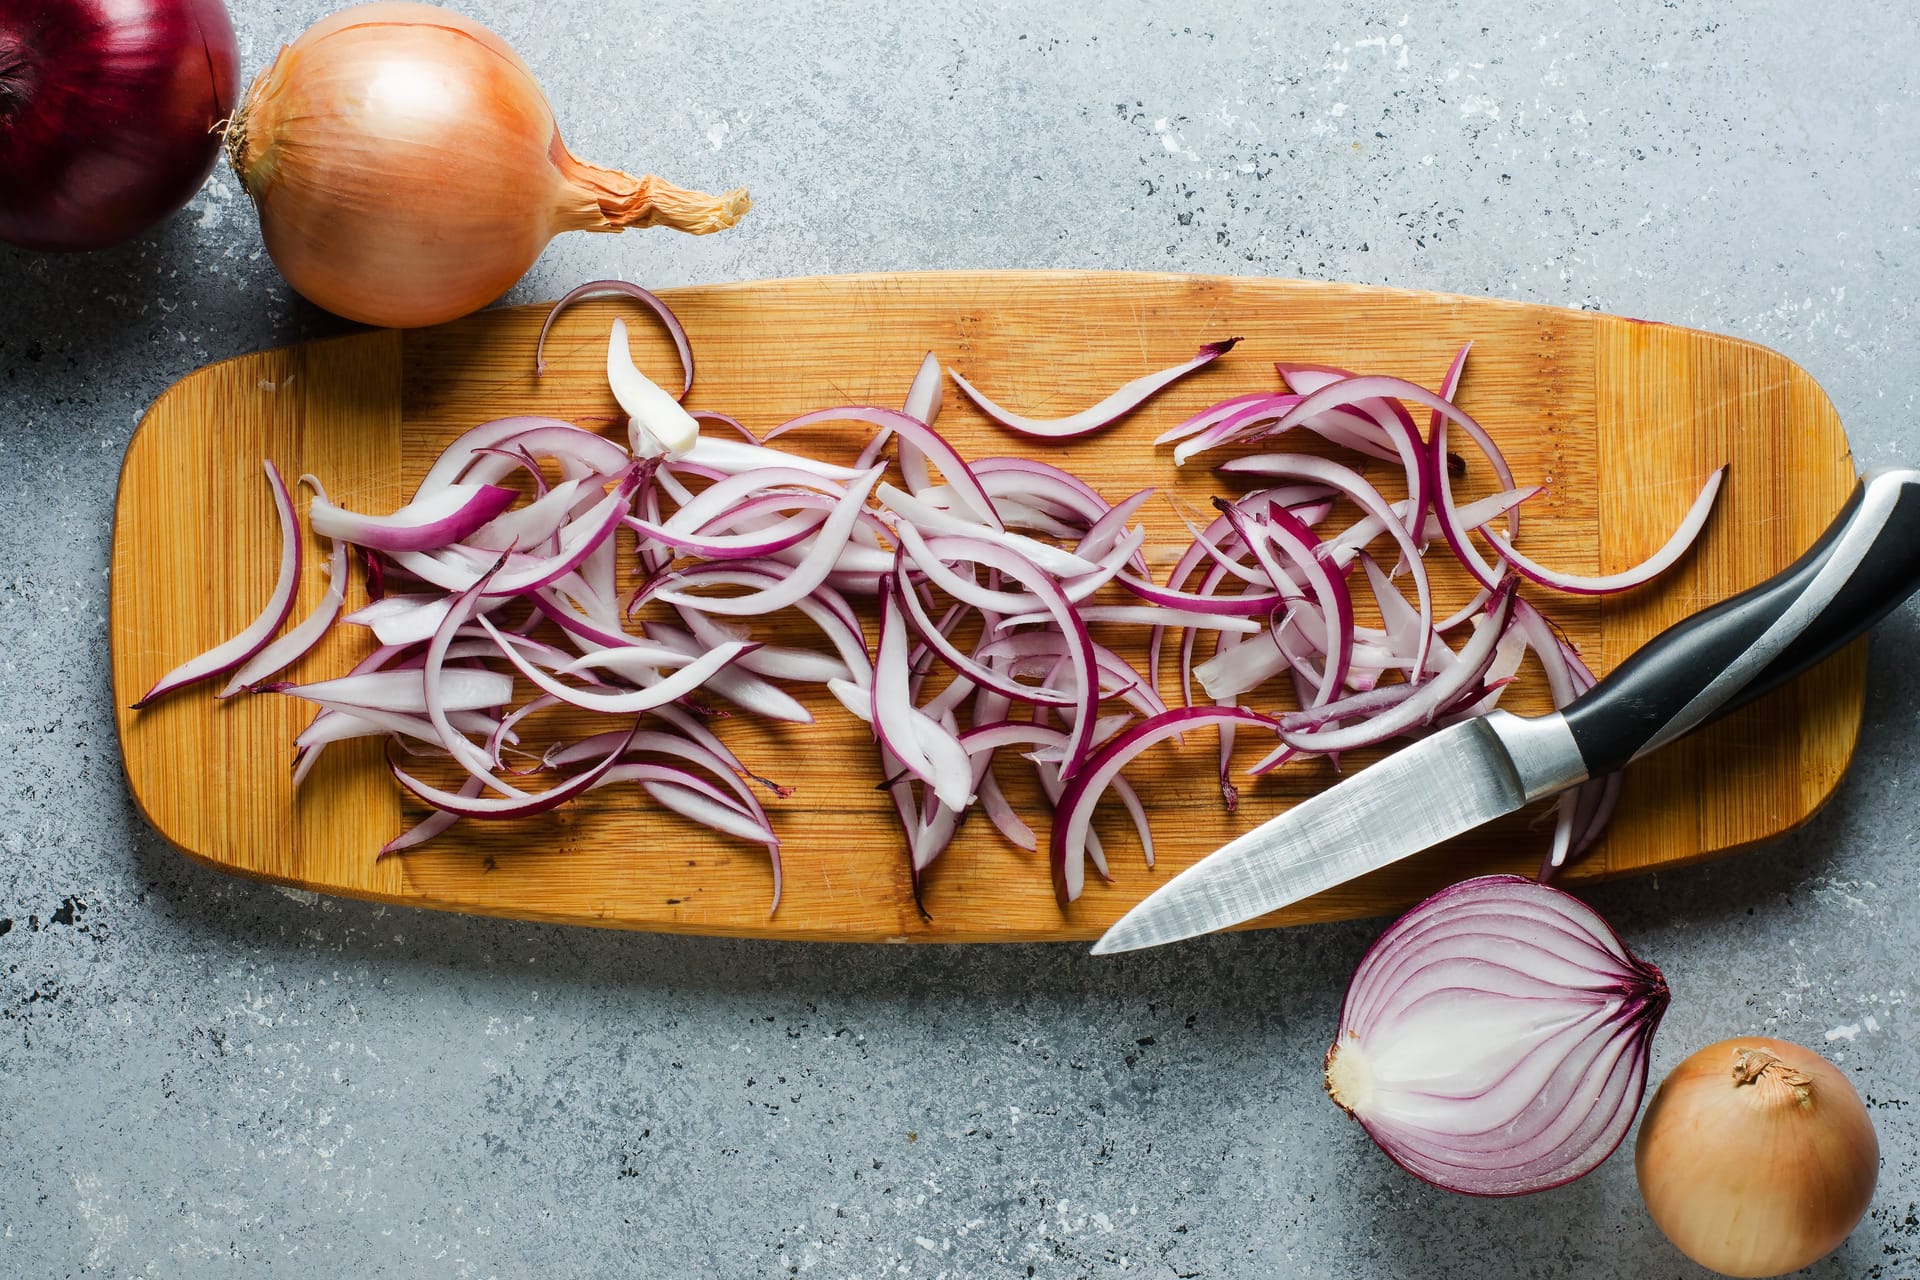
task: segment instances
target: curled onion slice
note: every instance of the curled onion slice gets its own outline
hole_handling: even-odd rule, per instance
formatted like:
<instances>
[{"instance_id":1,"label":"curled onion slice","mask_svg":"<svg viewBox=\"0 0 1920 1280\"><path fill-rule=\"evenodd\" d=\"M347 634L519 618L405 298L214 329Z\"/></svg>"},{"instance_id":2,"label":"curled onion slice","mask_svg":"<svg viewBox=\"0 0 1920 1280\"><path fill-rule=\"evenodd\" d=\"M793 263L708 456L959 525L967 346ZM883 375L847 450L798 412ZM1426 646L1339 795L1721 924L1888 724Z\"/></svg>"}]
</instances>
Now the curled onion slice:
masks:
<instances>
[{"instance_id":1,"label":"curled onion slice","mask_svg":"<svg viewBox=\"0 0 1920 1280\"><path fill-rule=\"evenodd\" d=\"M1083 435L1110 425L1174 382L1211 363L1232 349L1241 339L1236 337L1205 344L1190 361L1142 376L1124 385L1096 404L1068 417L1049 420L1034 419L1011 413L993 402L956 371L951 372L952 379L980 409L1000 425L1030 436L1060 438Z\"/></svg>"},{"instance_id":2,"label":"curled onion slice","mask_svg":"<svg viewBox=\"0 0 1920 1280\"><path fill-rule=\"evenodd\" d=\"M1667 541L1652 555L1632 568L1611 574L1594 576L1573 575L1548 569L1518 552L1506 538L1492 528L1483 526L1480 531L1505 561L1522 575L1545 586L1573 594L1604 594L1622 591L1644 584L1673 565L1694 543L1705 524L1726 471L1724 464L1712 473Z\"/></svg>"},{"instance_id":3,"label":"curled onion slice","mask_svg":"<svg viewBox=\"0 0 1920 1280\"><path fill-rule=\"evenodd\" d=\"M689 340L681 323L668 305L656 295L641 286L620 280L608 279L588 282L571 290L554 303L544 321L536 343L535 357L536 375L545 372L544 345L556 320L577 302L592 296L621 295L640 302L658 318L674 344L683 370L683 386L676 399L683 400L692 388L694 377L694 360Z\"/></svg>"}]
</instances>

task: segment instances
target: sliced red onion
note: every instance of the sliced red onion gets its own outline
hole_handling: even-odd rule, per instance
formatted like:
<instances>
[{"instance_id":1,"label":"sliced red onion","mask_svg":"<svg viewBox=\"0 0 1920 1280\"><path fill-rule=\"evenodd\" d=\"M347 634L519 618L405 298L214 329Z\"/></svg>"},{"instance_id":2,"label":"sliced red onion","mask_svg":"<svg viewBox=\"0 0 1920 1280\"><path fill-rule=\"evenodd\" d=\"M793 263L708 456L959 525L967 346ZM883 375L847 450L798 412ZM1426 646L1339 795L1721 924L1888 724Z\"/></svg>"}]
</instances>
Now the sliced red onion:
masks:
<instances>
[{"instance_id":1,"label":"sliced red onion","mask_svg":"<svg viewBox=\"0 0 1920 1280\"><path fill-rule=\"evenodd\" d=\"M674 464L683 470L692 467L706 468L720 475L733 476L764 469L779 468L805 472L819 478L844 482L856 478L868 469L844 466L768 447L764 444L753 444L703 435L688 456ZM773 439L777 429L764 438Z\"/></svg>"},{"instance_id":2,"label":"sliced red onion","mask_svg":"<svg viewBox=\"0 0 1920 1280\"><path fill-rule=\"evenodd\" d=\"M316 533L382 551L426 551L460 541L498 516L519 496L514 490L490 484L454 483L421 497L387 516L367 516L337 507L318 497L310 508L310 521Z\"/></svg>"},{"instance_id":3,"label":"sliced red onion","mask_svg":"<svg viewBox=\"0 0 1920 1280\"><path fill-rule=\"evenodd\" d=\"M715 671L706 678L703 689L725 699L741 709L770 720L801 724L813 724L814 717L806 707L784 690L755 674L746 664L766 656L766 649L750 645L730 667ZM699 656L708 647L688 633L657 623L649 624L648 633L651 639L677 652L683 661ZM827 678L843 678L845 673L835 662L836 671ZM634 651L626 649L608 651L616 658ZM587 662L602 655L589 655L579 661Z\"/></svg>"},{"instance_id":4,"label":"sliced red onion","mask_svg":"<svg viewBox=\"0 0 1920 1280\"><path fill-rule=\"evenodd\" d=\"M562 481L524 507L504 512L484 525L461 538L469 546L488 551L526 550L543 547L558 534L571 517L574 504L579 498L583 480L579 478Z\"/></svg>"},{"instance_id":5,"label":"sliced red onion","mask_svg":"<svg viewBox=\"0 0 1920 1280\"><path fill-rule=\"evenodd\" d=\"M395 855L427 842L459 822L459 814L436 808L413 827L384 844L376 855L376 860ZM479 779L469 776L456 794L462 801L471 800L479 796L483 786Z\"/></svg>"},{"instance_id":6,"label":"sliced red onion","mask_svg":"<svg viewBox=\"0 0 1920 1280\"><path fill-rule=\"evenodd\" d=\"M325 706L354 711L364 708L420 715L427 713L424 672L417 670L377 670L304 684L272 684L260 686L263 692L283 693ZM502 672L465 668L443 671L440 694L445 710L483 710L505 705L512 699L512 677Z\"/></svg>"},{"instance_id":7,"label":"sliced red onion","mask_svg":"<svg viewBox=\"0 0 1920 1280\"><path fill-rule=\"evenodd\" d=\"M951 372L952 379L985 414L999 424L1029 436L1059 438L1083 435L1110 425L1174 382L1211 363L1232 349L1241 339L1235 337L1203 345L1193 358L1181 364L1136 378L1091 407L1064 418L1045 420L1023 417L1000 407L978 390L955 370Z\"/></svg>"},{"instance_id":8,"label":"sliced red onion","mask_svg":"<svg viewBox=\"0 0 1920 1280\"><path fill-rule=\"evenodd\" d=\"M979 790L979 801L983 810L998 831L1015 847L1030 853L1038 849L1037 838L1032 829L1011 806L990 770L983 775Z\"/></svg>"},{"instance_id":9,"label":"sliced red onion","mask_svg":"<svg viewBox=\"0 0 1920 1280\"><path fill-rule=\"evenodd\" d=\"M569 524L559 537L559 549L551 555L532 557L509 553L503 569L489 581L486 595L519 595L554 583L578 569L601 544L610 539L624 517L627 502L643 480L643 472L637 467L630 470L615 490L600 498L592 509ZM401 567L434 584L451 591L464 591L475 584L493 561L492 553L455 546L442 553L394 552L393 559Z\"/></svg>"},{"instance_id":10,"label":"sliced red onion","mask_svg":"<svg viewBox=\"0 0 1920 1280\"><path fill-rule=\"evenodd\" d=\"M867 716L882 746L899 760L901 766L932 788L944 804L955 810L965 809L972 799L972 767L958 739L914 706L908 683L908 631L904 613L895 592L891 588L881 591L881 623L875 655L873 686L862 692L868 701Z\"/></svg>"},{"instance_id":11,"label":"sliced red onion","mask_svg":"<svg viewBox=\"0 0 1920 1280\"><path fill-rule=\"evenodd\" d=\"M1504 580L1452 667L1418 686L1393 686L1410 692L1386 710L1363 706L1356 714L1370 714L1370 718L1348 727L1316 727L1341 718L1346 708L1336 701L1316 708L1318 718L1299 715L1281 717L1280 732L1284 742L1302 752L1335 753L1371 746L1427 724L1456 697L1473 686L1489 664L1506 626L1514 593L1513 578ZM1365 699L1384 692L1377 690L1354 697Z\"/></svg>"},{"instance_id":12,"label":"sliced red onion","mask_svg":"<svg viewBox=\"0 0 1920 1280\"><path fill-rule=\"evenodd\" d=\"M1598 914L1568 894L1520 877L1500 875L1470 879L1440 891L1401 917L1364 955L1348 989L1337 1036L1326 1057L1327 1092L1397 1164L1436 1186L1469 1195L1506 1196L1544 1190L1579 1178L1603 1162L1627 1134L1643 1096L1651 1042L1670 999L1659 969L1632 956Z\"/></svg>"},{"instance_id":13,"label":"sliced red onion","mask_svg":"<svg viewBox=\"0 0 1920 1280\"><path fill-rule=\"evenodd\" d=\"M627 517L622 522L640 537L662 544L681 554L701 556L711 559L744 559L764 557L786 549L817 533L826 517L820 511L804 510L751 533L702 535L679 533L655 523Z\"/></svg>"},{"instance_id":14,"label":"sliced red onion","mask_svg":"<svg viewBox=\"0 0 1920 1280\"><path fill-rule=\"evenodd\" d=\"M910 442L938 467L957 500L971 515L998 530L1004 527L989 497L972 470L951 444L924 422L903 412L870 406L843 406L807 413L780 425L766 433L765 439L772 440L790 431L824 422L841 421L859 421L896 432L902 440Z\"/></svg>"},{"instance_id":15,"label":"sliced red onion","mask_svg":"<svg viewBox=\"0 0 1920 1280\"><path fill-rule=\"evenodd\" d=\"M1272 393L1263 391L1236 396L1215 404L1155 437L1151 444L1156 446L1184 440L1234 416L1242 410L1271 399Z\"/></svg>"},{"instance_id":16,"label":"sliced red onion","mask_svg":"<svg viewBox=\"0 0 1920 1280\"><path fill-rule=\"evenodd\" d=\"M778 584L743 596L725 597L699 596L671 589L658 590L653 597L662 602L730 616L750 616L791 606L823 584L845 548L854 523L860 517L864 501L884 469L875 466L850 483L845 494L821 526L803 560Z\"/></svg>"},{"instance_id":17,"label":"sliced red onion","mask_svg":"<svg viewBox=\"0 0 1920 1280\"><path fill-rule=\"evenodd\" d=\"M722 669L751 646L742 642L722 645L687 662L672 674L645 688L631 692L603 694L571 687L544 672L521 655L483 616L479 622L499 643L501 651L524 677L543 690L578 708L610 714L630 714L652 709L685 696L700 688L713 673ZM586 655L580 662L608 658L621 651L610 649L602 653Z\"/></svg>"},{"instance_id":18,"label":"sliced red onion","mask_svg":"<svg viewBox=\"0 0 1920 1280\"><path fill-rule=\"evenodd\" d=\"M470 429L450 443L438 456L423 477L415 493L416 499L445 488L466 477L466 473L486 459L498 462L487 451L501 447L502 443L528 430L539 427L549 427L587 434L580 428L558 419L529 416L515 416L488 421ZM501 463L496 476L508 475L515 464Z\"/></svg>"},{"instance_id":19,"label":"sliced red onion","mask_svg":"<svg viewBox=\"0 0 1920 1280\"><path fill-rule=\"evenodd\" d=\"M1099 567L1095 561L1021 534L994 529L981 522L931 506L883 481L875 488L875 496L884 507L910 522L923 534L951 534L984 538L1005 545L1048 572L1058 576L1076 576L1097 572Z\"/></svg>"},{"instance_id":20,"label":"sliced red onion","mask_svg":"<svg viewBox=\"0 0 1920 1280\"><path fill-rule=\"evenodd\" d=\"M687 762L711 774L733 794L728 804L751 817L763 830L772 831L766 814L751 789L740 780L737 760L714 740L714 747L701 740L712 736L694 722L692 730L662 713L673 709L662 709L659 713L687 737L656 730L637 729L624 748L626 756L664 755ZM559 767L599 759L609 749L620 744L626 738L622 731L612 731L549 750L542 763Z\"/></svg>"},{"instance_id":21,"label":"sliced red onion","mask_svg":"<svg viewBox=\"0 0 1920 1280\"><path fill-rule=\"evenodd\" d=\"M470 794L465 786L460 792L448 792L414 778L390 760L389 766L397 781L419 799L441 811L459 817L486 819L503 819L529 816L548 811L592 788L599 779L619 761L624 751L623 744L615 747L592 768L542 792L533 794L519 793L494 797L480 797L476 791Z\"/></svg>"},{"instance_id":22,"label":"sliced red onion","mask_svg":"<svg viewBox=\"0 0 1920 1280\"><path fill-rule=\"evenodd\" d=\"M594 432L559 420L532 418L503 420L517 429L499 439L497 447L513 455L552 459L558 463L564 479L613 478L623 473L635 460L621 445ZM459 476L467 481L500 479L510 474L510 467L503 467L493 455L478 457Z\"/></svg>"},{"instance_id":23,"label":"sliced red onion","mask_svg":"<svg viewBox=\"0 0 1920 1280\"><path fill-rule=\"evenodd\" d=\"M805 683L822 684L831 679L857 679L858 669L843 658L831 656L808 649L761 644L738 659L740 669L771 678ZM748 635L718 622L697 610L687 609L679 612L691 636L706 648L731 640L750 639ZM658 623L649 626L649 635L657 634Z\"/></svg>"},{"instance_id":24,"label":"sliced red onion","mask_svg":"<svg viewBox=\"0 0 1920 1280\"><path fill-rule=\"evenodd\" d=\"M1049 507L1058 515L1071 515L1084 523L1092 523L1111 507L1102 496L1082 479L1052 464L1025 457L991 457L978 460L972 467L983 489L997 500L1002 496L1022 498L1030 503Z\"/></svg>"},{"instance_id":25,"label":"sliced red onion","mask_svg":"<svg viewBox=\"0 0 1920 1280\"><path fill-rule=\"evenodd\" d=\"M1380 492L1357 473L1337 463L1308 455L1259 455L1222 464L1221 470L1245 471L1327 485L1350 497L1367 515L1380 522L1382 531L1391 534L1413 579L1419 603L1421 626L1413 667L1416 679L1425 666L1433 613L1431 590L1420 549ZM1329 548L1329 558L1339 561Z\"/></svg>"},{"instance_id":26,"label":"sliced red onion","mask_svg":"<svg viewBox=\"0 0 1920 1280\"><path fill-rule=\"evenodd\" d=\"M633 361L624 320L615 317L611 325L607 366L608 382L619 405L629 418L630 448L637 457L662 454L670 459L685 457L700 437L699 422L680 405L678 400L642 374Z\"/></svg>"},{"instance_id":27,"label":"sliced red onion","mask_svg":"<svg viewBox=\"0 0 1920 1280\"><path fill-rule=\"evenodd\" d=\"M1363 419L1356 433L1361 439L1347 442L1351 445L1374 446L1381 451L1374 456L1393 457L1393 437L1397 429L1418 433L1414 421L1403 405L1392 399L1381 397L1372 397L1351 403L1351 411ZM1276 370L1293 391L1304 397L1328 385L1354 377L1350 371L1332 366L1276 362ZM1342 414L1347 406L1329 408L1328 414Z\"/></svg>"},{"instance_id":28,"label":"sliced red onion","mask_svg":"<svg viewBox=\"0 0 1920 1280\"><path fill-rule=\"evenodd\" d=\"M931 428L937 419L941 406L941 367L934 353L928 352L911 383L902 407L904 413ZM898 464L910 492L918 493L934 486L924 452L909 439L902 439L897 452ZM863 469L878 462L886 444L894 435L890 428L881 428L860 455L859 464Z\"/></svg>"},{"instance_id":29,"label":"sliced red onion","mask_svg":"<svg viewBox=\"0 0 1920 1280\"><path fill-rule=\"evenodd\" d=\"M928 614L923 602L908 580L907 563L903 555L898 564L896 593L914 631L945 661L957 671L978 684L1023 701L1054 706L1078 705L1078 695L1044 687L1021 684L1011 676L977 661L953 642ZM1031 616L1032 621L1052 621L1051 614L1042 613Z\"/></svg>"},{"instance_id":30,"label":"sliced red onion","mask_svg":"<svg viewBox=\"0 0 1920 1280\"><path fill-rule=\"evenodd\" d=\"M536 374L544 374L544 345L550 331L560 315L579 301L592 296L621 295L642 303L660 320L675 345L683 372L683 387L677 399L683 400L690 391L694 381L694 360L689 341L682 325L669 306L656 295L640 286L623 281L608 279L588 282L568 292L552 306L542 326L536 345ZM701 415L719 417L725 415Z\"/></svg>"},{"instance_id":31,"label":"sliced red onion","mask_svg":"<svg viewBox=\"0 0 1920 1280\"><path fill-rule=\"evenodd\" d=\"M1080 607L1078 612L1085 622L1123 623L1150 626L1173 626L1253 635L1262 629L1261 624L1247 616L1154 606L1094 605ZM1043 615L1036 612L1011 616L1001 621L1000 627L1013 627L1045 620Z\"/></svg>"},{"instance_id":32,"label":"sliced red onion","mask_svg":"<svg viewBox=\"0 0 1920 1280\"><path fill-rule=\"evenodd\" d=\"M281 553L276 583L265 606L249 625L238 634L167 672L132 707L140 710L173 691L238 667L265 647L290 614L297 593L302 563L302 541L292 497L277 468L270 460L264 464L281 530Z\"/></svg>"},{"instance_id":33,"label":"sliced red onion","mask_svg":"<svg viewBox=\"0 0 1920 1280\"><path fill-rule=\"evenodd\" d=\"M1084 885L1084 863L1093 812L1109 784L1134 758L1153 746L1196 728L1229 724L1250 724L1273 730L1277 727L1272 718L1239 708L1188 708L1176 708L1131 727L1094 754L1064 787L1057 804L1050 845L1051 861L1057 900L1063 907L1079 897Z\"/></svg>"},{"instance_id":34,"label":"sliced red onion","mask_svg":"<svg viewBox=\"0 0 1920 1280\"><path fill-rule=\"evenodd\" d=\"M315 647L337 619L343 605L349 571L349 543L334 539L328 569L328 587L322 598L301 622L270 643L241 665L217 697L227 698L291 666Z\"/></svg>"},{"instance_id":35,"label":"sliced red onion","mask_svg":"<svg viewBox=\"0 0 1920 1280\"><path fill-rule=\"evenodd\" d=\"M1318 544L1312 533L1284 508L1272 505L1260 520L1248 520L1236 505L1216 499L1217 504L1273 583L1289 582L1289 575L1271 558L1269 543L1286 553L1298 568L1306 586L1320 604L1325 636L1321 651L1328 655L1328 674L1312 701L1314 708L1324 704L1343 683L1351 660L1353 616L1351 600L1340 576L1318 555Z\"/></svg>"},{"instance_id":36,"label":"sliced red onion","mask_svg":"<svg viewBox=\"0 0 1920 1280\"><path fill-rule=\"evenodd\" d=\"M1604 594L1622 591L1641 585L1668 569L1689 549L1704 527L1727 468L1723 465L1712 473L1682 520L1659 550L1636 566L1613 574L1594 576L1575 575L1550 570L1518 552L1506 538L1490 528L1483 527L1479 530L1505 561L1522 575L1542 585L1573 594Z\"/></svg>"}]
</instances>

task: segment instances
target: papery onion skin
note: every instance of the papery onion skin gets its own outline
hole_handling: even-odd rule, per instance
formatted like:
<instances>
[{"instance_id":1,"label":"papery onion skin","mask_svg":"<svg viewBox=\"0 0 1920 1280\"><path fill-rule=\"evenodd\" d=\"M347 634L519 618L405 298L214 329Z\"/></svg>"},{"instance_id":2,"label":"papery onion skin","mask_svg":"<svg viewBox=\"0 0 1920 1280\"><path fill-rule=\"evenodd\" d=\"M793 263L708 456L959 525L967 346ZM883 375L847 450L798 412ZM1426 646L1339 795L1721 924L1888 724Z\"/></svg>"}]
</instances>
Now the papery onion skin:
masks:
<instances>
[{"instance_id":1,"label":"papery onion skin","mask_svg":"<svg viewBox=\"0 0 1920 1280\"><path fill-rule=\"evenodd\" d=\"M0 232L0 240L41 252L101 249L136 236L185 204L200 187L219 154L218 127L233 110L240 77L232 20L219 0L10 0L0 8Z\"/></svg>"},{"instance_id":2,"label":"papery onion skin","mask_svg":"<svg viewBox=\"0 0 1920 1280\"><path fill-rule=\"evenodd\" d=\"M1869 1208L1878 1172L1879 1146L1867 1109L1843 1072L1809 1048L1765 1037L1742 1037L1711 1044L1688 1057L1665 1078L1643 1116L1634 1154L1641 1193L1656 1224L1672 1243L1694 1261L1723 1274L1744 1277L1776 1276L1799 1270L1838 1248Z\"/></svg>"},{"instance_id":3,"label":"papery onion skin","mask_svg":"<svg viewBox=\"0 0 1920 1280\"><path fill-rule=\"evenodd\" d=\"M384 0L339 11L308 29L255 80L225 140L231 164L258 208L267 250L291 286L318 306L363 323L404 328L444 322L484 306L515 284L555 234L570 230L619 231L631 226L667 225L699 235L731 226L750 206L744 190L715 197L584 163L568 152L534 73L498 35L457 13L404 0Z\"/></svg>"}]
</instances>

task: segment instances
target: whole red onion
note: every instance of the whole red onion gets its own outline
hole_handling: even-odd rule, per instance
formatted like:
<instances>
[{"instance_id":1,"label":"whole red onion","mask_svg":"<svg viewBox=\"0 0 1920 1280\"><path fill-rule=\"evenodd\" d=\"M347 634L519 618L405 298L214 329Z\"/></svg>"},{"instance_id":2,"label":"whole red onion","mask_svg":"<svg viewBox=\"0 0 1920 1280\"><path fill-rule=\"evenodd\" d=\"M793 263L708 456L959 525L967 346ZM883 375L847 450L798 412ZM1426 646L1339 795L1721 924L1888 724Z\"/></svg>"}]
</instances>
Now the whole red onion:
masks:
<instances>
[{"instance_id":1,"label":"whole red onion","mask_svg":"<svg viewBox=\"0 0 1920 1280\"><path fill-rule=\"evenodd\" d=\"M0 0L0 240L36 250L72 251L102 248L136 236L187 202L205 179L220 149L220 127L234 108L239 62L232 23L220 0Z\"/></svg>"}]
</instances>

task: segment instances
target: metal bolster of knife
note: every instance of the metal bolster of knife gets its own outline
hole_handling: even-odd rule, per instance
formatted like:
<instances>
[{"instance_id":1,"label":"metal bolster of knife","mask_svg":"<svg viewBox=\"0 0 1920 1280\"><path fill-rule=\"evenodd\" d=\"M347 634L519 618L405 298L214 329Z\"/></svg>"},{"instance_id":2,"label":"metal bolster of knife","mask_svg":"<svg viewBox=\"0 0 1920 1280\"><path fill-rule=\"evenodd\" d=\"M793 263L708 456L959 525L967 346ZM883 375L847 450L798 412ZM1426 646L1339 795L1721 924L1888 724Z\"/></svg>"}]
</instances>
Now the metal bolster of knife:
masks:
<instances>
[{"instance_id":1,"label":"metal bolster of knife","mask_svg":"<svg viewBox=\"0 0 1920 1280\"><path fill-rule=\"evenodd\" d=\"M1537 717L1523 717L1496 709L1485 716L1486 724L1502 744L1515 774L1516 789L1530 802L1574 786L1588 779L1587 767L1576 740L1564 717L1558 713Z\"/></svg>"}]
</instances>

